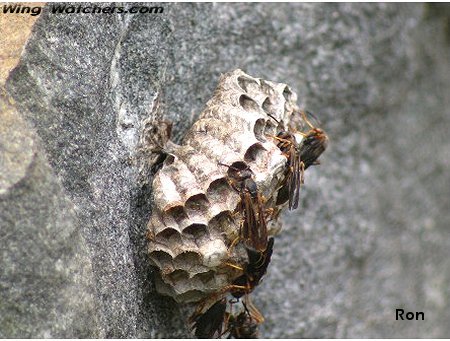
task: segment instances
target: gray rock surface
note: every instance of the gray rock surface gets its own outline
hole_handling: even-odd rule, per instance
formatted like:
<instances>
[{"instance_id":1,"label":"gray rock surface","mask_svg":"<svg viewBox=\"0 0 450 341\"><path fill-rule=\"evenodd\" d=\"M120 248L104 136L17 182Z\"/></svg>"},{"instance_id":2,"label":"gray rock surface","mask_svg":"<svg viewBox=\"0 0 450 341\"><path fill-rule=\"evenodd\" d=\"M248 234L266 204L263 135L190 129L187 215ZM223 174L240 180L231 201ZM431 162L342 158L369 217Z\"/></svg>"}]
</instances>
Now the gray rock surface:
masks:
<instances>
[{"instance_id":1,"label":"gray rock surface","mask_svg":"<svg viewBox=\"0 0 450 341\"><path fill-rule=\"evenodd\" d=\"M38 139L19 115L16 109L6 96L1 96L0 101L0 227L1 254L0 265L0 337L25 338L23 337L54 338L74 337L94 337L99 334L96 318L96 303L93 290L93 280L90 256L76 220L73 204L67 199L61 184L50 167Z\"/></svg>"},{"instance_id":2,"label":"gray rock surface","mask_svg":"<svg viewBox=\"0 0 450 341\"><path fill-rule=\"evenodd\" d=\"M308 171L300 210L284 214L284 232L276 239L273 261L263 283L256 289L253 300L267 318L260 333L265 337L444 337L450 334L450 257L449 169L450 157L450 43L448 7L384 4L164 4L164 14L58 15L45 11L38 20L19 64L7 81L7 90L17 103L9 125L1 129L0 221L1 227L0 336L19 337L35 336L166 337L190 337L185 324L187 309L154 292L153 271L146 258L144 235L151 201L150 179L138 171L142 162L138 143L144 119L158 113L174 121L175 138L179 140L211 95L220 74L239 67L251 75L289 84L299 95L300 103L318 115L330 137L330 147L322 158L322 165ZM425 312L425 321L395 321L395 308ZM157 93L162 100L161 112L156 112L154 103Z\"/></svg>"}]
</instances>

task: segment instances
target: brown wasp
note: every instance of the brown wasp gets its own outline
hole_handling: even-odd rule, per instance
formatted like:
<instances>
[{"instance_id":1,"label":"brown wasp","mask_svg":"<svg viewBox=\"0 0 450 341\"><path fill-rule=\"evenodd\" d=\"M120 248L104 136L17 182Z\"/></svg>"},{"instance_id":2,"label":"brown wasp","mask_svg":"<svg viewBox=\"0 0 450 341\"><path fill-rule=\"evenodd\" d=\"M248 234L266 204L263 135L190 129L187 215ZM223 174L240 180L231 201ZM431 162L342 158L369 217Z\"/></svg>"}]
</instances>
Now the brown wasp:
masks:
<instances>
[{"instance_id":1,"label":"brown wasp","mask_svg":"<svg viewBox=\"0 0 450 341\"><path fill-rule=\"evenodd\" d=\"M263 206L264 199L259 192L256 184L252 177L254 173L245 162L238 161L229 166L222 163L219 164L228 167L227 176L232 187L240 193L241 199L239 211L243 212L244 219L239 239L243 241L246 247L262 252L266 250L268 237L265 213Z\"/></svg>"},{"instance_id":2,"label":"brown wasp","mask_svg":"<svg viewBox=\"0 0 450 341\"><path fill-rule=\"evenodd\" d=\"M287 172L284 183L278 193L276 204L279 205L289 201L289 209L292 210L298 207L301 186L304 182L304 172L309 166L319 164L318 158L325 150L328 144L328 137L322 129L316 127L308 120L304 111L300 113L310 129L306 133L300 132L297 133L303 137L300 143L297 142L296 133L290 131L280 131L275 138L277 141L277 145L281 151L287 158ZM308 115L313 116L309 112Z\"/></svg>"},{"instance_id":3,"label":"brown wasp","mask_svg":"<svg viewBox=\"0 0 450 341\"><path fill-rule=\"evenodd\" d=\"M232 316L230 319L230 325L229 329L230 333L230 337L239 338L257 338L258 330L258 325L264 321L264 318L254 305L250 302L249 295L260 282L262 278L265 274L269 265L273 250L274 238L269 238L266 249L262 252L258 251L247 246L245 246L248 257L248 262L244 268L244 273L236 279L232 283L230 292L232 296L238 299L245 295L245 299L248 304L243 303L245 310L236 317Z\"/></svg>"},{"instance_id":4,"label":"brown wasp","mask_svg":"<svg viewBox=\"0 0 450 341\"><path fill-rule=\"evenodd\" d=\"M257 333L257 327L264 319L258 311L250 302L248 296L260 282L267 270L273 250L274 238L268 238L265 214L263 206L263 199L252 177L253 173L246 163L238 161L231 165L219 164L228 167L227 176L231 186L240 193L241 198L239 210L243 212L244 219L238 242L242 242L247 253L248 261L242 266L227 264L242 271L242 275L236 278L233 282L201 303L190 319L197 337L202 338L220 337L229 332L229 337L244 338L256 337ZM238 300L244 295L248 303L245 307L245 311L236 316L226 312L226 299L222 296L228 293ZM203 307L212 300L218 300L202 314Z\"/></svg>"},{"instance_id":5,"label":"brown wasp","mask_svg":"<svg viewBox=\"0 0 450 341\"><path fill-rule=\"evenodd\" d=\"M221 298L208 309L205 313L199 314L195 314L191 317L192 327L197 338L211 338L215 337L220 338L228 333L228 338L234 338L239 339L246 338L258 338L258 327L264 320L258 311L253 307L251 311L244 302L242 302L244 310L236 316L233 313L233 304L238 302L229 301L230 305L230 312L227 311L227 302L226 298Z\"/></svg>"},{"instance_id":6,"label":"brown wasp","mask_svg":"<svg viewBox=\"0 0 450 341\"><path fill-rule=\"evenodd\" d=\"M241 338L253 338L257 333L257 326L264 321L262 315L250 301L248 296L260 282L266 271L269 264L273 249L274 239L270 237L265 251L261 252L246 246L248 261L244 266L243 270L243 274L233 281L232 284L226 287L202 302L194 313L190 318L190 322L195 330L195 335L200 338L207 338L220 337L228 332L230 337ZM226 312L227 300L222 296L228 293L238 300L245 295L246 305L244 302L245 311L236 317ZM203 313L201 312L205 304L218 297L222 297Z\"/></svg>"},{"instance_id":7,"label":"brown wasp","mask_svg":"<svg viewBox=\"0 0 450 341\"><path fill-rule=\"evenodd\" d=\"M235 279L232 284L230 290L231 293L234 297L239 298L253 291L265 274L269 265L273 250L274 238L269 238L266 249L263 251L258 251L248 246L245 246L248 257L248 263L245 264L243 270L243 274Z\"/></svg>"},{"instance_id":8,"label":"brown wasp","mask_svg":"<svg viewBox=\"0 0 450 341\"><path fill-rule=\"evenodd\" d=\"M264 320L262 316L257 311L256 314L248 309L246 304L243 301L244 310L235 317L234 315L230 315L228 321L228 328L229 334L228 338L243 339L251 339L258 338L258 327Z\"/></svg>"},{"instance_id":9,"label":"brown wasp","mask_svg":"<svg viewBox=\"0 0 450 341\"><path fill-rule=\"evenodd\" d=\"M195 332L196 337L201 338L210 338L219 337L224 334L222 334L222 330L226 316L227 312L226 311L227 303L226 298L221 298L215 303L207 310L203 314L197 311L190 317L190 321Z\"/></svg>"}]
</instances>

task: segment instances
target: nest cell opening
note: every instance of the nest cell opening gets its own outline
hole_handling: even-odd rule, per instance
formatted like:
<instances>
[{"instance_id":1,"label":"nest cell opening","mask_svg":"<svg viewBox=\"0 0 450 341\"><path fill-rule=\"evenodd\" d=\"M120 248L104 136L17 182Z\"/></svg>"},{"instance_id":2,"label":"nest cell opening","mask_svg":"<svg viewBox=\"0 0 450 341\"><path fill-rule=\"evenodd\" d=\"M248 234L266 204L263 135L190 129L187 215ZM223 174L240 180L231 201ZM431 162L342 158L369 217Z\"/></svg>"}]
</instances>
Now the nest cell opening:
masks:
<instances>
[{"instance_id":1,"label":"nest cell opening","mask_svg":"<svg viewBox=\"0 0 450 341\"><path fill-rule=\"evenodd\" d=\"M292 100L292 96L293 94L290 88L288 87L290 86L286 86L283 91L283 97L285 98L286 102L290 102Z\"/></svg>"},{"instance_id":2,"label":"nest cell opening","mask_svg":"<svg viewBox=\"0 0 450 341\"><path fill-rule=\"evenodd\" d=\"M250 162L256 161L261 159L264 153L265 152L266 152L265 148L259 143L256 143L249 147L244 156L245 161Z\"/></svg>"},{"instance_id":3,"label":"nest cell opening","mask_svg":"<svg viewBox=\"0 0 450 341\"><path fill-rule=\"evenodd\" d=\"M258 82L254 79L249 78L244 76L239 76L237 79L238 84L241 88L243 90L246 92L250 92L251 88L255 87L256 88L260 87L259 86Z\"/></svg>"},{"instance_id":4,"label":"nest cell opening","mask_svg":"<svg viewBox=\"0 0 450 341\"><path fill-rule=\"evenodd\" d=\"M274 97L276 96L276 92L274 88L269 84L266 81L262 80L261 81L261 89L263 93L270 97Z\"/></svg>"},{"instance_id":5,"label":"nest cell opening","mask_svg":"<svg viewBox=\"0 0 450 341\"><path fill-rule=\"evenodd\" d=\"M260 141L264 142L265 137L264 136L264 132L266 124L266 120L261 118L259 119L257 119L255 123L254 130L255 137Z\"/></svg>"},{"instance_id":6,"label":"nest cell opening","mask_svg":"<svg viewBox=\"0 0 450 341\"><path fill-rule=\"evenodd\" d=\"M270 120L266 122L266 126L265 127L264 132L266 136L276 136L279 131L280 131L279 124L272 120Z\"/></svg>"},{"instance_id":7,"label":"nest cell opening","mask_svg":"<svg viewBox=\"0 0 450 341\"><path fill-rule=\"evenodd\" d=\"M260 108L260 107L256 101L247 95L243 94L239 97L239 103L244 110L252 112L259 112Z\"/></svg>"},{"instance_id":8,"label":"nest cell opening","mask_svg":"<svg viewBox=\"0 0 450 341\"><path fill-rule=\"evenodd\" d=\"M176 267L179 268L187 269L191 267L195 264L200 264L201 262L201 257L198 253L191 251L185 251L175 257L174 262Z\"/></svg>"},{"instance_id":9,"label":"nest cell opening","mask_svg":"<svg viewBox=\"0 0 450 341\"><path fill-rule=\"evenodd\" d=\"M183 219L187 219L188 217L184 208L184 206L180 205L176 205L171 207L165 211L165 214L169 215L178 223L180 223Z\"/></svg>"},{"instance_id":10,"label":"nest cell opening","mask_svg":"<svg viewBox=\"0 0 450 341\"><path fill-rule=\"evenodd\" d=\"M215 275L215 271L211 270L208 271L203 273L199 273L193 276L193 278L197 278L203 283L206 285L212 280L214 279Z\"/></svg>"},{"instance_id":11,"label":"nest cell opening","mask_svg":"<svg viewBox=\"0 0 450 341\"><path fill-rule=\"evenodd\" d=\"M214 202L223 201L224 199L228 194L230 190L230 186L228 182L225 178L220 178L211 182L208 188L207 192L207 196Z\"/></svg>"},{"instance_id":12,"label":"nest cell opening","mask_svg":"<svg viewBox=\"0 0 450 341\"><path fill-rule=\"evenodd\" d=\"M159 241L165 241L174 240L175 238L181 242L181 237L179 231L173 228L167 227L169 228L167 228L156 234L156 240Z\"/></svg>"},{"instance_id":13,"label":"nest cell opening","mask_svg":"<svg viewBox=\"0 0 450 341\"><path fill-rule=\"evenodd\" d=\"M209 235L208 227L206 225L202 224L192 224L183 229L183 234L187 234L192 236L197 240Z\"/></svg>"},{"instance_id":14,"label":"nest cell opening","mask_svg":"<svg viewBox=\"0 0 450 341\"><path fill-rule=\"evenodd\" d=\"M171 255L164 251L160 250L154 250L156 251L152 251L149 255L152 260L156 263L159 268L162 268L168 264L171 264L172 259Z\"/></svg>"},{"instance_id":15,"label":"nest cell opening","mask_svg":"<svg viewBox=\"0 0 450 341\"><path fill-rule=\"evenodd\" d=\"M176 283L181 281L185 281L189 279L189 274L187 271L179 269L178 269L174 271L167 275L166 274L166 279L175 284Z\"/></svg>"},{"instance_id":16,"label":"nest cell opening","mask_svg":"<svg viewBox=\"0 0 450 341\"><path fill-rule=\"evenodd\" d=\"M268 97L263 101L262 106L263 110L270 116L274 117L276 120L276 111L274 108L274 106L270 98Z\"/></svg>"},{"instance_id":17,"label":"nest cell opening","mask_svg":"<svg viewBox=\"0 0 450 341\"><path fill-rule=\"evenodd\" d=\"M207 211L210 204L205 194L201 193L192 196L186 201L185 206L186 210L189 211L201 212L205 212Z\"/></svg>"},{"instance_id":18,"label":"nest cell opening","mask_svg":"<svg viewBox=\"0 0 450 341\"><path fill-rule=\"evenodd\" d=\"M231 211L222 211L209 220L208 225L211 227L209 228L213 228L217 231L225 231L226 227L230 226L230 221L232 221L232 215Z\"/></svg>"}]
</instances>

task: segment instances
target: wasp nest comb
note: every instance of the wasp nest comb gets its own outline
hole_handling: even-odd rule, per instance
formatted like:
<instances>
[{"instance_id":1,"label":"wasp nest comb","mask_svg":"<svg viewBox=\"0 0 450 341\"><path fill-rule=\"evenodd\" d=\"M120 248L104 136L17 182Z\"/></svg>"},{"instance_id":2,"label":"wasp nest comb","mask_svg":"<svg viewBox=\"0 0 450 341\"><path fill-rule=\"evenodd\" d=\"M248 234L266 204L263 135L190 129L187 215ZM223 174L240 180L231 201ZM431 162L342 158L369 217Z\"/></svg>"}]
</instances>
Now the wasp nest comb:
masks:
<instances>
[{"instance_id":1,"label":"wasp nest comb","mask_svg":"<svg viewBox=\"0 0 450 341\"><path fill-rule=\"evenodd\" d=\"M263 199L264 210L271 208L277 211L277 207L287 201L277 198L281 189L291 187L297 179L289 179L288 167L292 168L286 146L280 143L288 140L276 137L282 132L286 132L292 115L298 112L295 93L285 84L272 82L251 77L238 69L222 76L212 98L186 135L180 146L169 141L164 149L167 156L153 181L154 198L151 217L148 224L149 252L152 263L160 269L160 276L156 283L158 292L171 296L179 302L195 302L230 285L240 274L239 270L226 264L244 264L248 252L235 240L239 239L244 217L240 209L242 196L231 182L229 174L230 167L246 168L250 170L258 191ZM275 223L276 214L267 230L270 237L278 230Z\"/></svg>"}]
</instances>

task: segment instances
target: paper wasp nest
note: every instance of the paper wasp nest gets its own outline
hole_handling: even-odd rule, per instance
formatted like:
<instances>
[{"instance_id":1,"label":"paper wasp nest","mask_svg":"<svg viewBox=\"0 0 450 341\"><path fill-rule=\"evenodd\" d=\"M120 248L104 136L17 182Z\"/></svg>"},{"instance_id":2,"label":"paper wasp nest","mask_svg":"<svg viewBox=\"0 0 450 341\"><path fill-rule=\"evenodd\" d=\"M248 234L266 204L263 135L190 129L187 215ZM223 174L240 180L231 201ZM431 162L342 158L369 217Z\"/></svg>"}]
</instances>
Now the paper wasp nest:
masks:
<instances>
[{"instance_id":1,"label":"paper wasp nest","mask_svg":"<svg viewBox=\"0 0 450 341\"><path fill-rule=\"evenodd\" d=\"M180 302L194 302L230 284L239 273L224 263L245 259L246 255L239 246L228 248L239 234L241 219L235 211L240 201L239 193L227 182L227 166L239 161L245 162L253 172L258 191L265 196L267 207L272 207L286 168L286 160L272 138L281 129L285 129L296 106L296 95L287 85L254 78L238 69L222 76L212 98L186 135L181 145L169 142L166 149L169 154L153 181L154 198L151 217L148 226L150 259L160 270L160 277L157 281L157 290L161 293L171 296ZM277 232L274 227L269 234Z\"/></svg>"}]
</instances>

